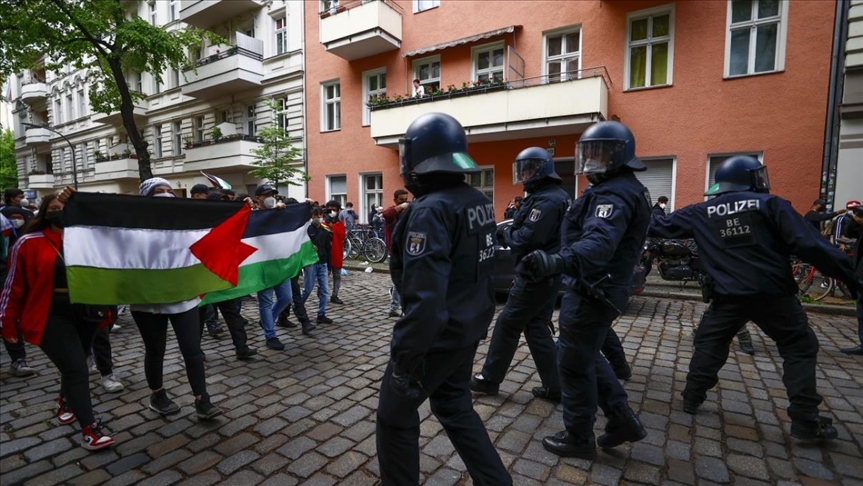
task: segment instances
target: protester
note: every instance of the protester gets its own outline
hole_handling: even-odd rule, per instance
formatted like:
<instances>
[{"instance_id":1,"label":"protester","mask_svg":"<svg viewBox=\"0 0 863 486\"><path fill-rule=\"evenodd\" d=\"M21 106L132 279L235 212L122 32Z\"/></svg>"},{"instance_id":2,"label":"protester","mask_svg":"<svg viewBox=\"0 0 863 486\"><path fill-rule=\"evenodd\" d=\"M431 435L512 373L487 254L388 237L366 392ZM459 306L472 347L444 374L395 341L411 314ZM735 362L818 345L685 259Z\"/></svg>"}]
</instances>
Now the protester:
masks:
<instances>
[{"instance_id":1,"label":"protester","mask_svg":"<svg viewBox=\"0 0 863 486\"><path fill-rule=\"evenodd\" d=\"M329 293L327 278L328 267L331 255L332 241L332 234L323 223L323 209L317 206L312 209L312 223L308 228L308 235L318 254L319 262L304 267L304 283L303 302L306 302L317 282L319 303L316 324L333 324L332 320L326 316Z\"/></svg>"},{"instance_id":2,"label":"protester","mask_svg":"<svg viewBox=\"0 0 863 486\"><path fill-rule=\"evenodd\" d=\"M111 326L104 326L95 332L91 346L92 357L97 371L100 375L103 388L110 393L116 393L122 391L124 387L123 383L118 379L113 370L112 347L111 349L110 338ZM118 315L115 307L112 311L114 316Z\"/></svg>"},{"instance_id":3,"label":"protester","mask_svg":"<svg viewBox=\"0 0 863 486\"><path fill-rule=\"evenodd\" d=\"M292 303L292 296L290 288L290 280L287 279L277 285L257 292L260 320L260 324L264 332L267 348L275 350L285 350L284 345L276 335L275 322L278 317ZM265 184L258 187L255 192L255 200L259 210L284 208L285 204L276 201L275 197L279 192L272 186Z\"/></svg>"},{"instance_id":4,"label":"protester","mask_svg":"<svg viewBox=\"0 0 863 486\"><path fill-rule=\"evenodd\" d=\"M25 220L23 215L18 214L17 219L10 219L4 214L0 214L0 218L3 224L3 233L1 241L3 245L0 254L0 282L5 282L8 271L7 258L10 250L18 238L18 233L23 230ZM15 342L3 340L3 343L11 359L10 372L14 377L26 377L34 375L35 371L27 364L26 357L26 351L23 338L20 333ZM23 211L6 206L0 212L4 213L12 209L23 213Z\"/></svg>"},{"instance_id":5,"label":"protester","mask_svg":"<svg viewBox=\"0 0 863 486\"><path fill-rule=\"evenodd\" d=\"M207 199L208 194L210 191L209 187L203 184L195 184L189 191L192 199Z\"/></svg>"},{"instance_id":6,"label":"protester","mask_svg":"<svg viewBox=\"0 0 863 486\"><path fill-rule=\"evenodd\" d=\"M333 290L330 298L330 302L336 304L345 304L338 296L341 284L341 280L343 264L343 259L344 243L346 236L346 227L345 222L339 219L339 203L334 200L327 202L324 218L324 223L332 234L332 242L331 253L328 267L333 279Z\"/></svg>"},{"instance_id":7,"label":"protester","mask_svg":"<svg viewBox=\"0 0 863 486\"><path fill-rule=\"evenodd\" d=\"M385 241L388 253L391 254L391 250L392 234L401 214L408 208L408 192L403 189L399 189L394 192L393 200L395 204L383 211L381 215L384 222ZM392 286L389 291L391 300L390 305L389 317L400 317L402 313L399 293L396 287Z\"/></svg>"},{"instance_id":8,"label":"protester","mask_svg":"<svg viewBox=\"0 0 863 486\"><path fill-rule=\"evenodd\" d=\"M345 223L345 229L347 233L354 229L356 225L359 218L353 208L353 202L347 202L345 208L339 214L339 219Z\"/></svg>"}]
</instances>

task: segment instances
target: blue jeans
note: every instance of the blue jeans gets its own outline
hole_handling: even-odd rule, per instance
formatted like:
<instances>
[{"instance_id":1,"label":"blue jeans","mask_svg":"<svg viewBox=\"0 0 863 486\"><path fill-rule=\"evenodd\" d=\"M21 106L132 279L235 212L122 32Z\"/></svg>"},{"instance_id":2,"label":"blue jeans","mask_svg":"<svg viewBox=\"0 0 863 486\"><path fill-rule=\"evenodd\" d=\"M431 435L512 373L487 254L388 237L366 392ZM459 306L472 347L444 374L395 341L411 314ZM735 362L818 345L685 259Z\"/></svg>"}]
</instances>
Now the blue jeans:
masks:
<instances>
[{"instance_id":1,"label":"blue jeans","mask_svg":"<svg viewBox=\"0 0 863 486\"><path fill-rule=\"evenodd\" d=\"M257 298L259 306L259 311L261 323L266 339L271 339L276 337L275 328L275 321L279 314L292 304L292 296L290 284L290 278L276 286L257 292ZM276 301L273 301L273 293L275 293Z\"/></svg>"},{"instance_id":2,"label":"blue jeans","mask_svg":"<svg viewBox=\"0 0 863 486\"><path fill-rule=\"evenodd\" d=\"M328 272L328 267L327 263L316 263L308 266L304 268L304 273L303 278L304 282L303 303L305 303L314 288L316 281L318 285L318 290L317 295L319 299L318 316L324 316L326 313L329 296L328 282L327 278Z\"/></svg>"}]
</instances>

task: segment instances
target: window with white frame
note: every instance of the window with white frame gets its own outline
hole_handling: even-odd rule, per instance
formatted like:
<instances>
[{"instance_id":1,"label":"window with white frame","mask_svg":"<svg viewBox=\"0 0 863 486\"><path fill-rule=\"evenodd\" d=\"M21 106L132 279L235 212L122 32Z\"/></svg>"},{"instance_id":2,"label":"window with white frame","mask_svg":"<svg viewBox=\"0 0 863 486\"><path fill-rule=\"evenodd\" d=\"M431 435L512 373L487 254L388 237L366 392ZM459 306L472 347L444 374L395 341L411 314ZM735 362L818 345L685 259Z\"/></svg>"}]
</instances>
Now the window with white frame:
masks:
<instances>
[{"instance_id":1,"label":"window with white frame","mask_svg":"<svg viewBox=\"0 0 863 486\"><path fill-rule=\"evenodd\" d=\"M661 158L640 158L648 169L647 171L633 172L636 177L649 191L651 198L651 204L656 203L658 198L664 196L668 198L669 202L665 212L669 213L673 210L674 202L675 159L672 157L663 157Z\"/></svg>"},{"instance_id":2,"label":"window with white frame","mask_svg":"<svg viewBox=\"0 0 863 486\"><path fill-rule=\"evenodd\" d=\"M321 131L327 131L338 130L341 128L340 115L340 85L339 81L322 84L322 122Z\"/></svg>"},{"instance_id":3,"label":"window with white frame","mask_svg":"<svg viewBox=\"0 0 863 486\"><path fill-rule=\"evenodd\" d=\"M363 113L362 124L365 126L370 125L370 115L371 111L366 104L374 97L386 95L386 69L378 69L376 70L363 73Z\"/></svg>"},{"instance_id":4,"label":"window with white frame","mask_svg":"<svg viewBox=\"0 0 863 486\"><path fill-rule=\"evenodd\" d=\"M183 154L182 121L174 121L173 124L173 155L176 156Z\"/></svg>"},{"instance_id":5,"label":"window with white frame","mask_svg":"<svg viewBox=\"0 0 863 486\"><path fill-rule=\"evenodd\" d=\"M338 201L341 207L345 207L347 200L346 175L331 175L327 176L328 182L328 200L333 200Z\"/></svg>"},{"instance_id":6,"label":"window with white frame","mask_svg":"<svg viewBox=\"0 0 863 486\"><path fill-rule=\"evenodd\" d=\"M287 43L287 17L282 17L280 18L274 19L275 27L275 51L276 55L282 54L288 52Z\"/></svg>"},{"instance_id":7,"label":"window with white frame","mask_svg":"<svg viewBox=\"0 0 863 486\"><path fill-rule=\"evenodd\" d=\"M161 82L160 75L158 74L154 74L153 76L154 90L154 94L157 94L161 92Z\"/></svg>"},{"instance_id":8,"label":"window with white frame","mask_svg":"<svg viewBox=\"0 0 863 486\"><path fill-rule=\"evenodd\" d=\"M783 70L785 45L788 17L788 0L729 0L727 17L725 77L741 76Z\"/></svg>"},{"instance_id":9,"label":"window with white frame","mask_svg":"<svg viewBox=\"0 0 863 486\"><path fill-rule=\"evenodd\" d=\"M245 127L246 131L246 135L255 136L257 132L256 127L256 105L252 104L246 107L246 123Z\"/></svg>"},{"instance_id":10,"label":"window with white frame","mask_svg":"<svg viewBox=\"0 0 863 486\"><path fill-rule=\"evenodd\" d=\"M276 111L274 115L276 118L277 126L283 130L287 133L288 129L287 101L286 98L280 98L276 100Z\"/></svg>"},{"instance_id":11,"label":"window with white frame","mask_svg":"<svg viewBox=\"0 0 863 486\"><path fill-rule=\"evenodd\" d=\"M151 25L157 25L157 16L156 5L155 0L153 1L148 2L148 6L149 20Z\"/></svg>"},{"instance_id":12,"label":"window with white frame","mask_svg":"<svg viewBox=\"0 0 863 486\"><path fill-rule=\"evenodd\" d=\"M708 155L707 177L706 190L715 184L715 173L718 166L723 162L731 157L741 155L745 155L753 157L763 163L763 152L744 152L740 153L720 154Z\"/></svg>"},{"instance_id":13,"label":"window with white frame","mask_svg":"<svg viewBox=\"0 0 863 486\"><path fill-rule=\"evenodd\" d=\"M363 201L362 214L368 214L372 207L382 206L383 202L383 195L382 174L366 174L362 175L362 181Z\"/></svg>"},{"instance_id":14,"label":"window with white frame","mask_svg":"<svg viewBox=\"0 0 863 486\"><path fill-rule=\"evenodd\" d=\"M179 88L180 86L180 70L178 69L172 69L170 70L171 78L171 83L170 88Z\"/></svg>"},{"instance_id":15,"label":"window with white frame","mask_svg":"<svg viewBox=\"0 0 863 486\"><path fill-rule=\"evenodd\" d=\"M482 168L479 172L472 173L464 175L466 182L472 186L478 189L489 198L490 201L494 201L494 168Z\"/></svg>"},{"instance_id":16,"label":"window with white frame","mask_svg":"<svg viewBox=\"0 0 863 486\"><path fill-rule=\"evenodd\" d=\"M132 84L134 86L134 90L139 93L143 93L143 77L141 73L133 73L133 80L134 80Z\"/></svg>"},{"instance_id":17,"label":"window with white frame","mask_svg":"<svg viewBox=\"0 0 863 486\"><path fill-rule=\"evenodd\" d=\"M80 118L86 115L87 111L86 96L85 91L82 87L81 89L79 89L77 94L78 98L78 112Z\"/></svg>"},{"instance_id":18,"label":"window with white frame","mask_svg":"<svg viewBox=\"0 0 863 486\"><path fill-rule=\"evenodd\" d=\"M194 116L193 119L192 129L193 139L194 142L202 142L204 139L204 116Z\"/></svg>"},{"instance_id":19,"label":"window with white frame","mask_svg":"<svg viewBox=\"0 0 863 486\"><path fill-rule=\"evenodd\" d=\"M435 8L440 6L440 0L413 0L413 12L416 13Z\"/></svg>"},{"instance_id":20,"label":"window with white frame","mask_svg":"<svg viewBox=\"0 0 863 486\"><path fill-rule=\"evenodd\" d=\"M171 22L175 21L179 19L179 6L180 0L170 0L169 4L170 20Z\"/></svg>"},{"instance_id":21,"label":"window with white frame","mask_svg":"<svg viewBox=\"0 0 863 486\"><path fill-rule=\"evenodd\" d=\"M82 170L87 170L89 165L88 158L88 148L89 142L84 143L80 144L77 152L79 156L81 162L81 166Z\"/></svg>"},{"instance_id":22,"label":"window with white frame","mask_svg":"<svg viewBox=\"0 0 863 486\"><path fill-rule=\"evenodd\" d=\"M472 63L473 71L471 79L483 82L498 81L503 81L504 75L504 53L505 47L503 42L499 42L492 45L488 45L482 46L472 49Z\"/></svg>"},{"instance_id":23,"label":"window with white frame","mask_svg":"<svg viewBox=\"0 0 863 486\"><path fill-rule=\"evenodd\" d=\"M544 69L549 83L563 81L577 77L580 69L580 56L581 30L579 26L575 26L544 33Z\"/></svg>"},{"instance_id":24,"label":"window with white frame","mask_svg":"<svg viewBox=\"0 0 863 486\"><path fill-rule=\"evenodd\" d=\"M440 81L441 71L440 56L429 57L431 58L420 59L413 62L413 79L419 79L420 83L427 94L431 91L440 89Z\"/></svg>"},{"instance_id":25,"label":"window with white frame","mask_svg":"<svg viewBox=\"0 0 863 486\"><path fill-rule=\"evenodd\" d=\"M53 112L54 118L54 124L58 124L63 123L62 103L58 95L54 103L54 108Z\"/></svg>"},{"instance_id":26,"label":"window with white frame","mask_svg":"<svg viewBox=\"0 0 863 486\"><path fill-rule=\"evenodd\" d=\"M161 158L163 155L163 142L162 125L154 125L154 154L155 158Z\"/></svg>"},{"instance_id":27,"label":"window with white frame","mask_svg":"<svg viewBox=\"0 0 863 486\"><path fill-rule=\"evenodd\" d=\"M73 101L73 97L71 93L67 93L65 102L67 113L66 111L66 115L67 121L73 121L75 118L75 114Z\"/></svg>"},{"instance_id":28,"label":"window with white frame","mask_svg":"<svg viewBox=\"0 0 863 486\"><path fill-rule=\"evenodd\" d=\"M625 68L626 89L630 89L668 85L672 84L674 13L673 6L665 6L631 13L627 17L627 48Z\"/></svg>"}]
</instances>

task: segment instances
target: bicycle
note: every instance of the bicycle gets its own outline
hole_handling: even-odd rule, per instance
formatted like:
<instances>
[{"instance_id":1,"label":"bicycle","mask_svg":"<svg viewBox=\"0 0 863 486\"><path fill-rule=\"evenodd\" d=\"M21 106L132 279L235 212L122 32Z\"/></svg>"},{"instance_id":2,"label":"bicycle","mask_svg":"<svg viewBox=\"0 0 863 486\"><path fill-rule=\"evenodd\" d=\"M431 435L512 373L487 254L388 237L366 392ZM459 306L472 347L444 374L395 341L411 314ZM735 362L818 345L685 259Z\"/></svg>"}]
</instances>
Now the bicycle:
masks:
<instances>
[{"instance_id":1,"label":"bicycle","mask_svg":"<svg viewBox=\"0 0 863 486\"><path fill-rule=\"evenodd\" d=\"M381 239L373 235L372 229L359 226L349 231L345 241L343 254L344 258L356 259L363 257L370 262L379 263L385 261L388 255L385 242Z\"/></svg>"},{"instance_id":2,"label":"bicycle","mask_svg":"<svg viewBox=\"0 0 863 486\"><path fill-rule=\"evenodd\" d=\"M814 265L800 261L792 262L792 274L798 287L799 295L806 296L814 301L821 301L828 297L846 300L853 300L854 298L848 288L842 282L822 274Z\"/></svg>"}]
</instances>

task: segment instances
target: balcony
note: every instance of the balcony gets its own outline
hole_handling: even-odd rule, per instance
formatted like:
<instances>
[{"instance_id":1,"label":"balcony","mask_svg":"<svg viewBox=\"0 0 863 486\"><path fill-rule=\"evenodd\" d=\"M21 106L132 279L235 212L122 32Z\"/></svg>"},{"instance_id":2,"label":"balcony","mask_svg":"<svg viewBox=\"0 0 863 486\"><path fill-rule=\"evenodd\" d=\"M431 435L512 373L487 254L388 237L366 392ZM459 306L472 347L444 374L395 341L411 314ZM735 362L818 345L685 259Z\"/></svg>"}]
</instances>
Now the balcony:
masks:
<instances>
[{"instance_id":1,"label":"balcony","mask_svg":"<svg viewBox=\"0 0 863 486\"><path fill-rule=\"evenodd\" d=\"M122 158L114 160L105 160L97 161L94 165L94 179L97 181L107 181L121 179L139 179L138 159L134 158Z\"/></svg>"},{"instance_id":2,"label":"balcony","mask_svg":"<svg viewBox=\"0 0 863 486\"><path fill-rule=\"evenodd\" d=\"M320 24L321 42L329 52L349 61L372 56L388 51L400 49L402 37L402 8L390 0L354 0L329 9L320 13L321 20Z\"/></svg>"},{"instance_id":3,"label":"balcony","mask_svg":"<svg viewBox=\"0 0 863 486\"><path fill-rule=\"evenodd\" d=\"M206 29L214 25L221 24L228 20L243 14L260 8L261 4L254 0L181 0L180 20L186 23L199 28Z\"/></svg>"},{"instance_id":4,"label":"balcony","mask_svg":"<svg viewBox=\"0 0 863 486\"><path fill-rule=\"evenodd\" d=\"M54 174L29 174L28 177L28 189L54 189Z\"/></svg>"},{"instance_id":5,"label":"balcony","mask_svg":"<svg viewBox=\"0 0 863 486\"><path fill-rule=\"evenodd\" d=\"M418 99L414 98L395 101L379 101L371 106L371 135L377 145L397 148L399 139L413 120L424 113L443 112L455 117L465 128L470 142L481 142L577 134L592 123L606 119L608 111L608 73L603 67L562 74L564 81L559 77L549 82L548 76L511 81L498 85L485 85L463 89L455 89Z\"/></svg>"},{"instance_id":6,"label":"balcony","mask_svg":"<svg viewBox=\"0 0 863 486\"><path fill-rule=\"evenodd\" d=\"M225 136L215 141L211 140L186 144L184 171L191 172L225 169L241 169L245 171L255 167L252 163L255 159L252 150L260 146L257 136L239 135Z\"/></svg>"},{"instance_id":7,"label":"balcony","mask_svg":"<svg viewBox=\"0 0 863 486\"><path fill-rule=\"evenodd\" d=\"M47 102L48 92L48 85L42 82L36 81L21 86L21 100L31 106L42 105Z\"/></svg>"},{"instance_id":8,"label":"balcony","mask_svg":"<svg viewBox=\"0 0 863 486\"><path fill-rule=\"evenodd\" d=\"M94 113L91 117L92 122L108 125L122 125L122 116L119 109L106 114L102 113ZM133 114L136 124L145 124L148 116L148 108L149 108L147 100L142 99L134 101Z\"/></svg>"},{"instance_id":9,"label":"balcony","mask_svg":"<svg viewBox=\"0 0 863 486\"><path fill-rule=\"evenodd\" d=\"M263 42L259 40L237 33L238 41L238 46L211 55L196 62L196 71L189 70L185 72L185 79L182 84L181 94L194 97L198 99L207 99L219 97L254 88L260 88L262 84L263 72L262 62Z\"/></svg>"},{"instance_id":10,"label":"balcony","mask_svg":"<svg viewBox=\"0 0 863 486\"><path fill-rule=\"evenodd\" d=\"M44 128L34 127L36 128L27 128L25 132L25 143L32 147L36 147L48 145L52 142L50 140L52 135L50 131Z\"/></svg>"}]
</instances>

